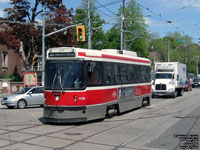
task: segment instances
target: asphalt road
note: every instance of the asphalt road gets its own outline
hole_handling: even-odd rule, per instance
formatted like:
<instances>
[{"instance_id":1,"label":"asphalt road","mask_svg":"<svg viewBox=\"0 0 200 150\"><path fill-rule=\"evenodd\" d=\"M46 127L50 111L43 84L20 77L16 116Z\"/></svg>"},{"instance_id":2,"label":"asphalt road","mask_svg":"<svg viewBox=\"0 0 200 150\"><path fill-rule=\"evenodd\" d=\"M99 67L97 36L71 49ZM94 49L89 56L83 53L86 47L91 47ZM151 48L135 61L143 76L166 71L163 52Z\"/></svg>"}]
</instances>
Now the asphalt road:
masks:
<instances>
[{"instance_id":1,"label":"asphalt road","mask_svg":"<svg viewBox=\"0 0 200 150\"><path fill-rule=\"evenodd\" d=\"M175 98L156 98L152 99L152 105L150 106L128 112L121 115L99 121L95 121L83 124L47 125L42 123L43 108L37 107L32 107L24 109L8 109L4 106L0 106L0 150L160 150L167 149L165 150L188 149L199 149L200 127L200 88L196 88L191 92L185 92L184 96Z\"/></svg>"}]
</instances>

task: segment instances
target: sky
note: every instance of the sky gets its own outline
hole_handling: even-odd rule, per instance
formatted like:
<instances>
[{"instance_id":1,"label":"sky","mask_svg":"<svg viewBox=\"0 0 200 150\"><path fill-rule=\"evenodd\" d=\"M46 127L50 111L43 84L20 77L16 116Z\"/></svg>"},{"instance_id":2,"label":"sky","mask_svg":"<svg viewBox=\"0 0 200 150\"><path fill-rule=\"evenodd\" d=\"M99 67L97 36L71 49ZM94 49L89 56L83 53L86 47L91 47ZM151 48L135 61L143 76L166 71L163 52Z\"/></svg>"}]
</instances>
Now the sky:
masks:
<instances>
[{"instance_id":1,"label":"sky","mask_svg":"<svg viewBox=\"0 0 200 150\"><path fill-rule=\"evenodd\" d=\"M170 32L178 32L184 35L188 35L193 38L193 42L198 43L200 36L200 0L136 0L142 10L146 24L148 25L148 31L153 33L157 33L160 37L164 37ZM107 30L112 26L114 22L114 18L118 12L119 7L122 6L122 0L96 0L96 7L98 7L97 11L106 22L110 22L104 26L103 30ZM63 0L63 4L64 3L68 9L71 8L75 9L80 6L81 0ZM6 16L2 9L9 7L10 0L0 0L0 17ZM35 0L30 0L28 1L32 2ZM127 3L130 0L126 0Z\"/></svg>"}]
</instances>

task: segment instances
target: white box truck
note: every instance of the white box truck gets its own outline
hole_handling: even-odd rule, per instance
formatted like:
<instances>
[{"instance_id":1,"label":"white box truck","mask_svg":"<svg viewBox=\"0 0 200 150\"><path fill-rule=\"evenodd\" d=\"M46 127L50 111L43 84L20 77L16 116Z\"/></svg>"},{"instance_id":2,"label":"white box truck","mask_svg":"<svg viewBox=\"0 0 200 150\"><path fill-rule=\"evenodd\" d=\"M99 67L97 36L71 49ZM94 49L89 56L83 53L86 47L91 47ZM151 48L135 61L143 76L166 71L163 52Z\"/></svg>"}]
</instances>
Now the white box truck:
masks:
<instances>
[{"instance_id":1,"label":"white box truck","mask_svg":"<svg viewBox=\"0 0 200 150\"><path fill-rule=\"evenodd\" d=\"M184 88L186 85L187 76L186 71L186 65L178 62L158 62L156 63L155 64L155 78L152 84L152 97L157 96L170 96L175 98L177 95L182 96L184 92Z\"/></svg>"}]
</instances>

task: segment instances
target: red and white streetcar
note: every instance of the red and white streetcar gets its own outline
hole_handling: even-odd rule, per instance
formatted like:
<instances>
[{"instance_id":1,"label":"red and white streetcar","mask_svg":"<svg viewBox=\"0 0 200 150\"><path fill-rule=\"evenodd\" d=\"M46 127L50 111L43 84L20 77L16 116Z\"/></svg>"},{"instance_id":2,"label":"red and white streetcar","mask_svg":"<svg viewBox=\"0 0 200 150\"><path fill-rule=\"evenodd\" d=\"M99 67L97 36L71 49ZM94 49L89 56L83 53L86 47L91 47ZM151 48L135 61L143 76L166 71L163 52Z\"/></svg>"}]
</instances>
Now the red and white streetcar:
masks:
<instances>
[{"instance_id":1,"label":"red and white streetcar","mask_svg":"<svg viewBox=\"0 0 200 150\"><path fill-rule=\"evenodd\" d=\"M45 122L56 123L84 122L92 120L104 118L108 115L113 115L117 113L121 113L142 106L145 101L147 105L150 105L151 93L151 76L150 69L151 63L149 59L138 57L136 53L134 52L123 50L123 51L111 49L100 50L92 50L70 47L60 47L58 48L52 48L47 51L47 54L45 70L45 92L44 92L46 99L45 101L43 117Z\"/></svg>"}]
</instances>

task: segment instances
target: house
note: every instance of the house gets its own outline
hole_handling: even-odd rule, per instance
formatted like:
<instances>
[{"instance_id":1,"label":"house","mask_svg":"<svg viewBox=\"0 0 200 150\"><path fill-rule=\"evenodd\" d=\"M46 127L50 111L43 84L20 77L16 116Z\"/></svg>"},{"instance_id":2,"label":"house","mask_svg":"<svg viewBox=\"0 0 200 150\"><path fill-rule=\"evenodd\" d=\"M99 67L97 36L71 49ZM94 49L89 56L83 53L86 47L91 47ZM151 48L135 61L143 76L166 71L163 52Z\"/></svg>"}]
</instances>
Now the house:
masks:
<instances>
[{"instance_id":1,"label":"house","mask_svg":"<svg viewBox=\"0 0 200 150\"><path fill-rule=\"evenodd\" d=\"M1 41L0 44L0 79L3 76L7 75L11 75L13 74L18 75L22 77L23 77L23 72L22 72L24 68L24 64L21 58L18 53L17 53L13 50L12 49L8 49L8 48L5 44L1 44Z\"/></svg>"},{"instance_id":2,"label":"house","mask_svg":"<svg viewBox=\"0 0 200 150\"><path fill-rule=\"evenodd\" d=\"M22 72L24 68L24 64L22 59L21 58L18 53L13 50L8 48L6 45L5 41L3 39L4 32L8 29L8 25L5 23L3 23L4 20L2 19L0 19L2 21L2 24L0 24L0 35L1 33L0 40L0 78L2 78L2 76L9 75L17 75L23 77L23 73Z\"/></svg>"}]
</instances>

